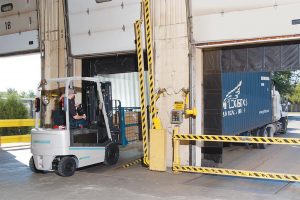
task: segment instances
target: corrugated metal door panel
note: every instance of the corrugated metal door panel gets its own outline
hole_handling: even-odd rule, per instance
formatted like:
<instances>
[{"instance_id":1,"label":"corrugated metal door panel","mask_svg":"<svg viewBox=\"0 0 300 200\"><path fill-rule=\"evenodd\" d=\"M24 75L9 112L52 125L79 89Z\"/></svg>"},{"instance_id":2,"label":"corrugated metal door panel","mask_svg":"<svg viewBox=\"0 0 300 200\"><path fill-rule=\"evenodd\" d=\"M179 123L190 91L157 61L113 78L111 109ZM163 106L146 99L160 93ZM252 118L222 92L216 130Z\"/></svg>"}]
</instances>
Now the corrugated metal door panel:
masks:
<instances>
[{"instance_id":1,"label":"corrugated metal door panel","mask_svg":"<svg viewBox=\"0 0 300 200\"><path fill-rule=\"evenodd\" d=\"M38 29L37 15L37 11L31 11L33 12L21 13L18 15L13 15L1 18L0 19L0 25L1 23L0 30L0 36L5 35L16 33L24 32Z\"/></svg>"},{"instance_id":2,"label":"corrugated metal door panel","mask_svg":"<svg viewBox=\"0 0 300 200\"><path fill-rule=\"evenodd\" d=\"M7 16L14 15L16 15L37 10L37 4L36 0L0 0L0 8L1 6L0 18Z\"/></svg>"},{"instance_id":3,"label":"corrugated metal door panel","mask_svg":"<svg viewBox=\"0 0 300 200\"><path fill-rule=\"evenodd\" d=\"M140 0L116 0L100 3L96 3L95 0L68 0L69 23L71 43L71 53L75 56L81 56L99 54L104 54L120 52L127 52L135 50L135 46L134 22L140 18Z\"/></svg>"},{"instance_id":4,"label":"corrugated metal door panel","mask_svg":"<svg viewBox=\"0 0 300 200\"><path fill-rule=\"evenodd\" d=\"M32 30L34 31L22 32L21 34L17 33L8 35L1 36L0 39L0 47L1 45L0 51L0 55L12 53L18 53L30 51L34 50L38 50L39 46L38 35L38 31L36 30Z\"/></svg>"},{"instance_id":5,"label":"corrugated metal door panel","mask_svg":"<svg viewBox=\"0 0 300 200\"><path fill-rule=\"evenodd\" d=\"M120 100L122 104L123 107L140 107L139 83L138 78L138 73L134 72L135 73L110 74L112 75L98 75L100 78L101 82L111 81L112 85L112 95L113 99Z\"/></svg>"},{"instance_id":6,"label":"corrugated metal door panel","mask_svg":"<svg viewBox=\"0 0 300 200\"><path fill-rule=\"evenodd\" d=\"M255 0L247 1L225 0L220 0L216 1L208 0L194 0L192 1L193 9L193 15L200 16L198 15L219 14L223 12L226 13L230 12L247 10L263 8L268 7L278 6L297 3L300 3L300 0Z\"/></svg>"},{"instance_id":7,"label":"corrugated metal door panel","mask_svg":"<svg viewBox=\"0 0 300 200\"><path fill-rule=\"evenodd\" d=\"M267 7L262 7L251 9L247 8L246 10L231 12L222 11L217 13L202 15L198 15L197 11L193 17L194 37L196 43L219 42L252 39L287 36L291 37L300 33L300 27L292 24L292 20L299 19L300 17L299 11L300 7L300 1L294 1L293 4L277 4L274 7L274 3ZM233 1L227 6L233 6L237 1ZM194 0L196 3L198 0ZM195 6L194 9L198 9ZM288 40L288 37L284 38Z\"/></svg>"},{"instance_id":8,"label":"corrugated metal door panel","mask_svg":"<svg viewBox=\"0 0 300 200\"><path fill-rule=\"evenodd\" d=\"M222 73L222 84L223 126L223 134L228 135L234 135L254 129L262 126L272 122L272 108L271 85L270 73L264 72L256 72L246 73L241 72L237 73Z\"/></svg>"},{"instance_id":9,"label":"corrugated metal door panel","mask_svg":"<svg viewBox=\"0 0 300 200\"><path fill-rule=\"evenodd\" d=\"M37 8L37 4L36 0L0 0L0 47L0 55L5 55L9 54L30 52L33 51L37 51L39 47L38 29Z\"/></svg>"}]
</instances>

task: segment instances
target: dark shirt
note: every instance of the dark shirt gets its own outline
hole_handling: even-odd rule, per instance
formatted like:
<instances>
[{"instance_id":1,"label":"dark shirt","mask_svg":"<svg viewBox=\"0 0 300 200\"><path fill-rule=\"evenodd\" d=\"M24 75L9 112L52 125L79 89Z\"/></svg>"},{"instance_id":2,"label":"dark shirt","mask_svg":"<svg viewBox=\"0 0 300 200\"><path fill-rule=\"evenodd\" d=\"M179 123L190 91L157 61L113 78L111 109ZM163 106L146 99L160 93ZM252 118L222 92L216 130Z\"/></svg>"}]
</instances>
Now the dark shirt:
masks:
<instances>
[{"instance_id":1,"label":"dark shirt","mask_svg":"<svg viewBox=\"0 0 300 200\"><path fill-rule=\"evenodd\" d=\"M77 114L75 103L75 99L69 99L69 103L68 101L69 105L69 113L70 119L74 119L74 116L78 115Z\"/></svg>"}]
</instances>

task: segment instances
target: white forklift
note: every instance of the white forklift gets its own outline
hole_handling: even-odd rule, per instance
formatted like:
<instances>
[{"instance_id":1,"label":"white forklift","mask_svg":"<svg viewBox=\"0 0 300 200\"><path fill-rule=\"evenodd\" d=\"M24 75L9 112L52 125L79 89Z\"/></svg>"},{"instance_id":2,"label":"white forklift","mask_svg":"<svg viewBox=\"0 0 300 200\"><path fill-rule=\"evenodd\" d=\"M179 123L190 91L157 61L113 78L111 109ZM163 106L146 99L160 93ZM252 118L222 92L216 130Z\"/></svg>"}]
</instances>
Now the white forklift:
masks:
<instances>
[{"instance_id":1,"label":"white forklift","mask_svg":"<svg viewBox=\"0 0 300 200\"><path fill-rule=\"evenodd\" d=\"M92 165L103 162L108 165L112 165L116 164L119 158L119 146L113 142L102 92L104 91L98 78L68 77L70 78L60 78L47 80L43 80L39 87L35 103L36 107L36 126L31 132L31 148L32 156L29 163L31 171L38 173L49 171L54 171L59 175L65 177L72 176L78 168ZM76 116L85 116L74 119L69 110L75 109L69 106L75 106L71 101L70 96L70 91L75 91L73 96L76 107ZM78 118L80 122L77 123Z\"/></svg>"}]
</instances>

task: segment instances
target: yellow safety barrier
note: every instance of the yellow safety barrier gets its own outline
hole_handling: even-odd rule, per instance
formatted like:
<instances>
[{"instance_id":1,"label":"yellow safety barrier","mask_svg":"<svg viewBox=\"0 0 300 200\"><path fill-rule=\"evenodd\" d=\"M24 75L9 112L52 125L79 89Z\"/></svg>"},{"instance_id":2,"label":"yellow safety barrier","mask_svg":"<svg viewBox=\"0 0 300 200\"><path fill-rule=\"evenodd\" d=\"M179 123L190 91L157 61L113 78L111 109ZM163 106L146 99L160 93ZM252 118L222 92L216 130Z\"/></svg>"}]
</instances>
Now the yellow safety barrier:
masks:
<instances>
[{"instance_id":1,"label":"yellow safety barrier","mask_svg":"<svg viewBox=\"0 0 300 200\"><path fill-rule=\"evenodd\" d=\"M256 137L230 136L203 135L183 135L178 133L178 128L175 128L173 138L174 150L173 148L174 153L173 158L173 172L186 172L207 174L216 175L230 176L251 178L266 179L285 181L300 182L300 175L291 174L275 173L254 171L250 171L230 169L218 168L213 168L193 166L182 166L180 160L180 141L195 141L218 142L248 143L265 144L269 144L292 145L300 145L300 139L296 138L278 138Z\"/></svg>"},{"instance_id":2,"label":"yellow safety barrier","mask_svg":"<svg viewBox=\"0 0 300 200\"><path fill-rule=\"evenodd\" d=\"M151 9L150 0L143 0L142 3L142 8L144 16L144 22L146 38L146 46L147 54L148 68L148 72L150 100L150 115L152 122L152 128L155 129L161 129L161 122L157 115L156 101L157 99L155 92L154 68L153 43L152 28L151 13Z\"/></svg>"},{"instance_id":3,"label":"yellow safety barrier","mask_svg":"<svg viewBox=\"0 0 300 200\"><path fill-rule=\"evenodd\" d=\"M286 181L300 182L300 175L284 174L276 173L272 173L262 172L252 171L236 170L232 169L214 168L200 167L184 166L174 165L173 168L174 171L189 172L199 173L215 175L233 176L240 177L254 178L265 179L277 180Z\"/></svg>"},{"instance_id":4,"label":"yellow safety barrier","mask_svg":"<svg viewBox=\"0 0 300 200\"><path fill-rule=\"evenodd\" d=\"M7 120L0 120L0 128L6 128L23 127L31 127L35 126L35 119L11 119ZM0 144L13 143L26 143L30 142L31 138L29 134L27 135L23 135L5 136L0 136Z\"/></svg>"},{"instance_id":5,"label":"yellow safety barrier","mask_svg":"<svg viewBox=\"0 0 300 200\"><path fill-rule=\"evenodd\" d=\"M137 159L126 164L122 165L122 168L125 168L123 169L128 168L135 165L140 164L142 162L142 158L138 158L140 159Z\"/></svg>"},{"instance_id":6,"label":"yellow safety barrier","mask_svg":"<svg viewBox=\"0 0 300 200\"><path fill-rule=\"evenodd\" d=\"M21 127L26 127L35 126L35 120L33 119L11 119L9 120L0 120L0 128L4 128Z\"/></svg>"},{"instance_id":7,"label":"yellow safety barrier","mask_svg":"<svg viewBox=\"0 0 300 200\"><path fill-rule=\"evenodd\" d=\"M276 138L260 137L240 136L230 136L210 135L188 135L174 134L174 139L190 141L198 141L215 142L219 142L240 143L246 143L267 144L286 144L291 145L289 144L296 145L300 145L300 138Z\"/></svg>"},{"instance_id":8,"label":"yellow safety barrier","mask_svg":"<svg viewBox=\"0 0 300 200\"><path fill-rule=\"evenodd\" d=\"M23 135L7 136L0 136L0 144L15 143L29 143L31 140L31 135L29 134L27 135Z\"/></svg>"},{"instance_id":9,"label":"yellow safety barrier","mask_svg":"<svg viewBox=\"0 0 300 200\"><path fill-rule=\"evenodd\" d=\"M143 160L145 165L149 165L149 147L148 124L148 120L146 102L145 78L144 75L145 75L144 66L143 48L142 45L142 37L141 26L142 22L143 21L139 20L135 22L135 25L136 45L138 60L138 65L140 92L141 115L142 127L143 150L144 152L144 160Z\"/></svg>"}]
</instances>

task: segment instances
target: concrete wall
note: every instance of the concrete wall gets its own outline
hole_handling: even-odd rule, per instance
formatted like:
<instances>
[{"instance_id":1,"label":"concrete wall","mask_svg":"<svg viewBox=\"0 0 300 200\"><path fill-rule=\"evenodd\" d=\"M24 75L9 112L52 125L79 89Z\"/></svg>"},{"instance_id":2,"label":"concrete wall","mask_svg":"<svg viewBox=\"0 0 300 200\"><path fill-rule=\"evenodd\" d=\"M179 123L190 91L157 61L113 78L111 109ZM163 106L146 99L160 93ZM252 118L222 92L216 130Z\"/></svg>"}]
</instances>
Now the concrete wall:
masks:
<instances>
[{"instance_id":1,"label":"concrete wall","mask_svg":"<svg viewBox=\"0 0 300 200\"><path fill-rule=\"evenodd\" d=\"M46 78L50 78L63 77L66 75L66 61L65 63L66 58L65 31L64 23L63 6L63 0L39 0L40 20L40 32L41 48L43 53L42 58L44 62L44 68L42 72L42 77Z\"/></svg>"},{"instance_id":2,"label":"concrete wall","mask_svg":"<svg viewBox=\"0 0 300 200\"><path fill-rule=\"evenodd\" d=\"M180 101L184 100L181 90L183 88L189 88L188 53L188 43L187 30L186 13L185 0L154 0L152 5L153 7L153 15L155 55L155 68L156 88L166 89L168 94L166 94L159 99L157 103L157 106L159 110L159 116L162 121L163 127L167 129L168 133L167 156L167 165L172 166L172 132L174 127L170 123L170 112L173 108L174 101ZM188 151L188 146L181 146L181 155L182 163L187 164L189 156ZM188 133L188 121L186 118L180 129L181 133Z\"/></svg>"}]
</instances>

